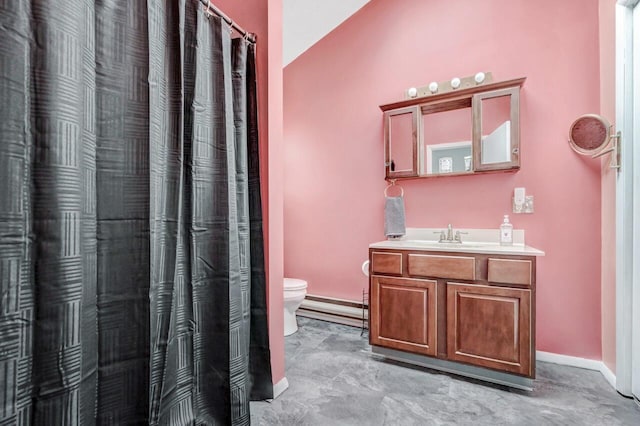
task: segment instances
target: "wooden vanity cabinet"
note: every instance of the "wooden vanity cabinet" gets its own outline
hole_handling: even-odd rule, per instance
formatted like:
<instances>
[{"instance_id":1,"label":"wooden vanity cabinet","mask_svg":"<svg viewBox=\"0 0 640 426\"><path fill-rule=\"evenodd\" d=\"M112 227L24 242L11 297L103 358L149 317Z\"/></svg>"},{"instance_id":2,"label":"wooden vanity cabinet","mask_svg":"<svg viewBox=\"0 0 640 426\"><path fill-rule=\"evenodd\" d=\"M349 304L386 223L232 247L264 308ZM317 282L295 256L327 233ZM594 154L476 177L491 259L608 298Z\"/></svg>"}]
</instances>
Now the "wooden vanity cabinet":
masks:
<instances>
[{"instance_id":1,"label":"wooden vanity cabinet","mask_svg":"<svg viewBox=\"0 0 640 426\"><path fill-rule=\"evenodd\" d=\"M434 252L414 250L370 249L370 297L369 312L370 344L532 378L535 376L535 257L466 253ZM390 271L393 276L378 271ZM391 258L395 267L389 268Z\"/></svg>"}]
</instances>

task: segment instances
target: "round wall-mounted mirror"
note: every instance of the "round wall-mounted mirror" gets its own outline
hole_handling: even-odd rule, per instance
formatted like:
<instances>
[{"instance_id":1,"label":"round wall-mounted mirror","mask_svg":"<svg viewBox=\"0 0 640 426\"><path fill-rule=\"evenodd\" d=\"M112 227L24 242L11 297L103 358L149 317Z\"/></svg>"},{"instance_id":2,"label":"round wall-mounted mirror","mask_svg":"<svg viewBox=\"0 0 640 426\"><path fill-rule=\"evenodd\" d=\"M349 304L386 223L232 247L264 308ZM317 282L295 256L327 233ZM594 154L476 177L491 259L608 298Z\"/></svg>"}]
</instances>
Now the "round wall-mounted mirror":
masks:
<instances>
[{"instance_id":1,"label":"round wall-mounted mirror","mask_svg":"<svg viewBox=\"0 0 640 426\"><path fill-rule=\"evenodd\" d=\"M574 121L570 128L569 137L569 142L572 149L581 154L594 156L604 149L608 143L610 138L610 124L604 117L594 114L587 114L580 117Z\"/></svg>"}]
</instances>

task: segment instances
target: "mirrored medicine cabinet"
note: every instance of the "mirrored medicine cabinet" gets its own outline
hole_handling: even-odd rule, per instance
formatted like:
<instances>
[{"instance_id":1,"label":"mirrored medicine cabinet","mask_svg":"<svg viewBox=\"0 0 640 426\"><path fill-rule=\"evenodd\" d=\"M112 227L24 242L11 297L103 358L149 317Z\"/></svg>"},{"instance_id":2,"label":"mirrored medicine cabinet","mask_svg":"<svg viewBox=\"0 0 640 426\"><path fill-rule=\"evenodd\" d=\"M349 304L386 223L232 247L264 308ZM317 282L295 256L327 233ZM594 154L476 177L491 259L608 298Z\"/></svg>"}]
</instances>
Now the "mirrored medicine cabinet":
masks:
<instances>
[{"instance_id":1,"label":"mirrored medicine cabinet","mask_svg":"<svg viewBox=\"0 0 640 426\"><path fill-rule=\"evenodd\" d=\"M384 113L385 165L386 179L436 177L458 175L467 175L486 172L516 170L520 167L519 95L525 78L487 84L393 103L379 106Z\"/></svg>"}]
</instances>

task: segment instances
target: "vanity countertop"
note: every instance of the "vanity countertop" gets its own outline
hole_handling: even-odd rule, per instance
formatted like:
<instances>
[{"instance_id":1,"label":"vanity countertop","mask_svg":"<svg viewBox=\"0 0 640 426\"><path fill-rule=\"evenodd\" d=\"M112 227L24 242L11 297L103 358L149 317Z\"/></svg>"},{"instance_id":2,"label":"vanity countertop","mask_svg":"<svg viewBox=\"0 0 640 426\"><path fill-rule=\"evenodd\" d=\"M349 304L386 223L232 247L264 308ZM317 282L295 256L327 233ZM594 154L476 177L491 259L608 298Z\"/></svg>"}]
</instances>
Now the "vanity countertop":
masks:
<instances>
[{"instance_id":1,"label":"vanity countertop","mask_svg":"<svg viewBox=\"0 0 640 426\"><path fill-rule=\"evenodd\" d=\"M414 228L407 228L407 234L400 239L386 240L370 244L368 248L404 250L415 250L437 252L448 252L530 256L544 256L545 252L524 244L524 230L514 230L514 244L509 246L499 245L499 230L483 229L461 229L460 231L465 233L462 243L439 242L433 237L442 230L438 229Z\"/></svg>"}]
</instances>

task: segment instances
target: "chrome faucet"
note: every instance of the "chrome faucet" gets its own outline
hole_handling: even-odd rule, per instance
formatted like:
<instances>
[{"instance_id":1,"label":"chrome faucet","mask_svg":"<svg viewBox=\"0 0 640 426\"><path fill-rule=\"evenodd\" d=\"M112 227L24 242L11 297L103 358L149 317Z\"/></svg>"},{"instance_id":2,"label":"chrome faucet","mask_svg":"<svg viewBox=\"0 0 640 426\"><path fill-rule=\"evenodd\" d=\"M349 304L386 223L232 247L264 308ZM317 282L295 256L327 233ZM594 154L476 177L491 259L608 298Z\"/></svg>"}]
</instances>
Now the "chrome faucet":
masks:
<instances>
[{"instance_id":1,"label":"chrome faucet","mask_svg":"<svg viewBox=\"0 0 640 426\"><path fill-rule=\"evenodd\" d=\"M447 236L446 240L449 242L450 242L454 241L453 234L453 229L451 224L448 224L447 229Z\"/></svg>"},{"instance_id":2,"label":"chrome faucet","mask_svg":"<svg viewBox=\"0 0 640 426\"><path fill-rule=\"evenodd\" d=\"M458 230L455 231L455 234L451 224L448 223L446 233L445 230L434 232L440 236L438 243L457 243L461 244L462 242L461 235L467 232L462 232Z\"/></svg>"}]
</instances>

